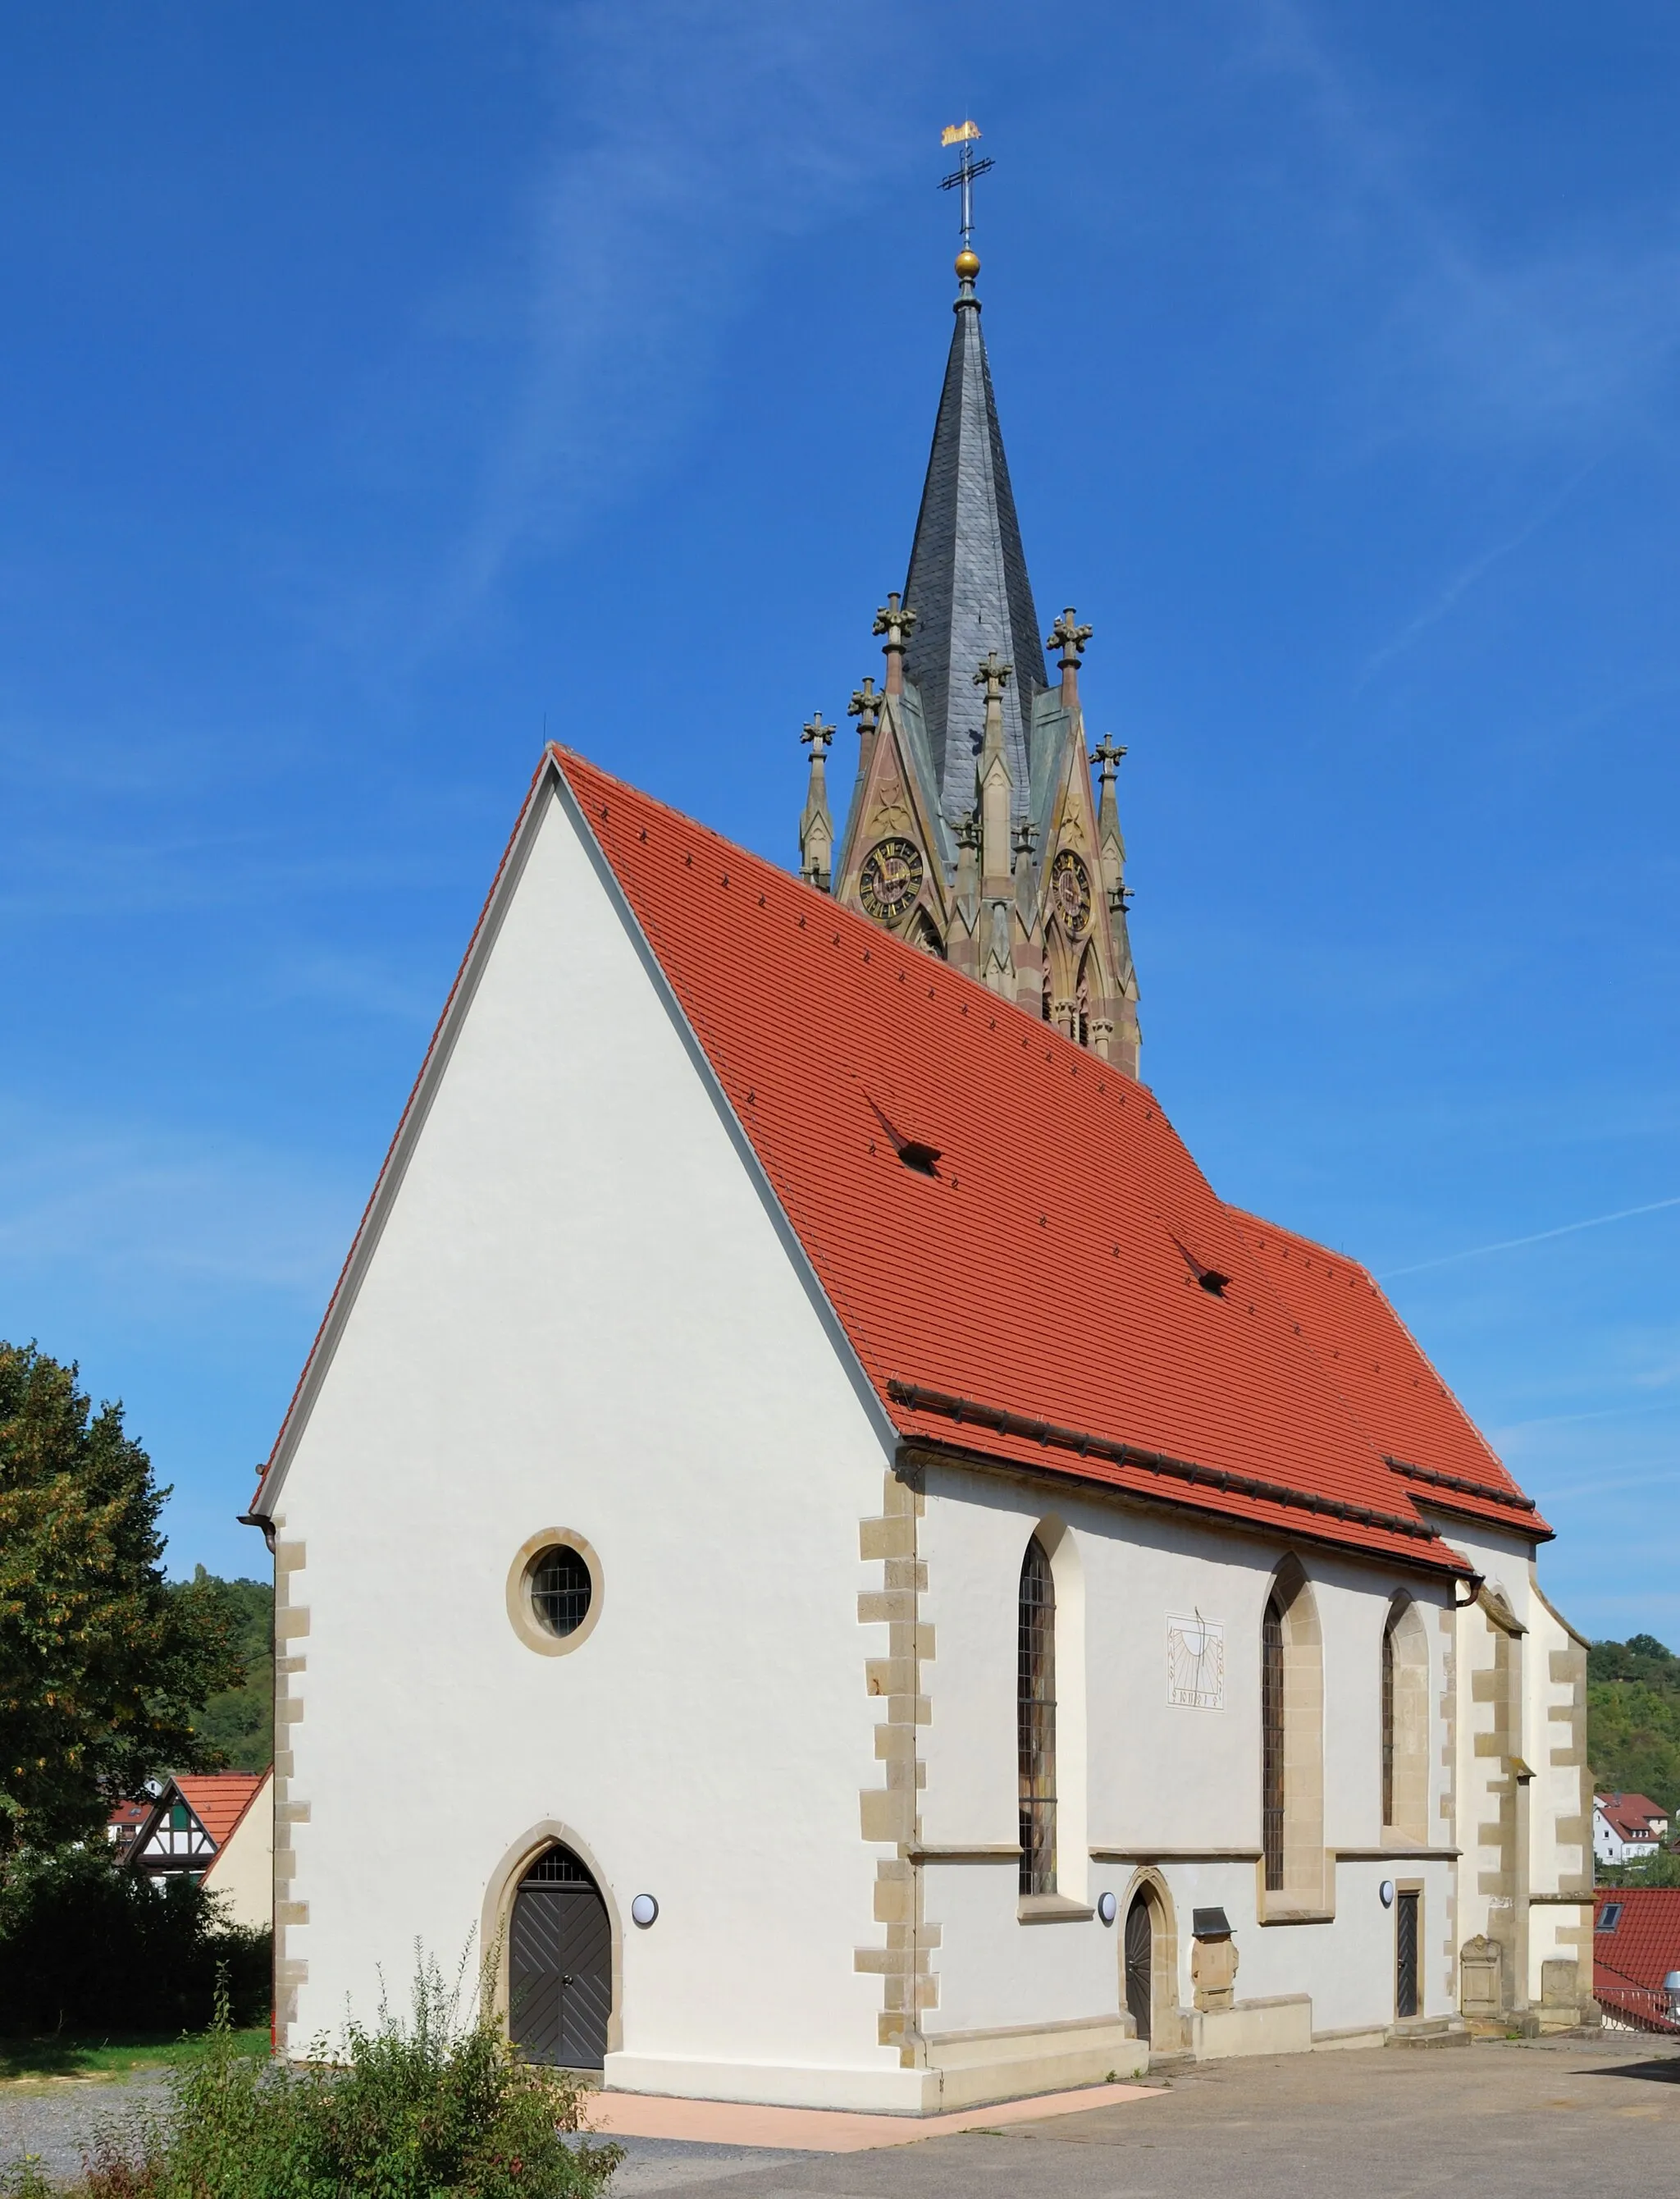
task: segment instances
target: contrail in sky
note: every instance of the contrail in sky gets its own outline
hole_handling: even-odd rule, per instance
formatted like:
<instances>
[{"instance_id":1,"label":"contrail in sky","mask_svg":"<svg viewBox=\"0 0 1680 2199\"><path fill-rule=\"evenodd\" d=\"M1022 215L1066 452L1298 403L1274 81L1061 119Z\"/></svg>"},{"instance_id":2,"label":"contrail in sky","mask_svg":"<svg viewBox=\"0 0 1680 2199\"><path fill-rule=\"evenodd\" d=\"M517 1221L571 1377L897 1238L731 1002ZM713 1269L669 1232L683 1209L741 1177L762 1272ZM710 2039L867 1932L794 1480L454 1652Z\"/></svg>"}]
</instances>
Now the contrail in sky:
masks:
<instances>
[{"instance_id":1,"label":"contrail in sky","mask_svg":"<svg viewBox=\"0 0 1680 2199\"><path fill-rule=\"evenodd\" d=\"M1680 1195L1514 1239L1468 1249L1385 1272L1378 1280L1386 1280L1497 1251L1520 1247L1561 1236L1680 1205Z\"/></svg>"}]
</instances>

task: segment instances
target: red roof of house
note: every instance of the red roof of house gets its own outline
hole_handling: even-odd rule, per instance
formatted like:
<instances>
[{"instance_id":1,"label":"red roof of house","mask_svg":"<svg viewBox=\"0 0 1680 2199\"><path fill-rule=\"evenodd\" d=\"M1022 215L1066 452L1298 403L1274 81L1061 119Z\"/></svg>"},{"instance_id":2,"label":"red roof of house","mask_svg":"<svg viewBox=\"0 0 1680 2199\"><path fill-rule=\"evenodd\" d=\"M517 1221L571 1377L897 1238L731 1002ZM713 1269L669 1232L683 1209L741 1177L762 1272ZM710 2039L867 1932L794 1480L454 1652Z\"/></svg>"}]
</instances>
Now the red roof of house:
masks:
<instances>
[{"instance_id":1,"label":"red roof of house","mask_svg":"<svg viewBox=\"0 0 1680 2199\"><path fill-rule=\"evenodd\" d=\"M1613 1832L1624 1841L1658 1839L1650 1822L1654 1818L1665 1826L1669 1814L1661 1805L1643 1794L1619 1792L1595 1795L1595 1804Z\"/></svg>"},{"instance_id":2,"label":"red roof of house","mask_svg":"<svg viewBox=\"0 0 1680 2199\"><path fill-rule=\"evenodd\" d=\"M1655 2027L1680 2031L1680 2025L1665 2015L1663 1978L1680 1969L1680 1888L1636 1887L1598 1888L1595 1897L1595 1926L1602 1928L1610 1906L1619 1908L1612 1930L1596 1928L1594 1935L1594 1996L1602 2006L1634 2017Z\"/></svg>"},{"instance_id":3,"label":"red roof of house","mask_svg":"<svg viewBox=\"0 0 1680 2199\"><path fill-rule=\"evenodd\" d=\"M1360 1263L1259 1217L1239 1213L1237 1222L1261 1258L1274 1286L1311 1344L1327 1375L1400 1479L1409 1484L1419 1502L1548 1539L1552 1532L1427 1357L1372 1275Z\"/></svg>"},{"instance_id":4,"label":"red roof of house","mask_svg":"<svg viewBox=\"0 0 1680 2199\"><path fill-rule=\"evenodd\" d=\"M568 753L555 758L889 1417L904 1436L979 1457L1108 1484L1137 1496L1438 1567L1469 1570L1421 1515L1369 1428L1401 1428L1385 1388L1333 1379L1323 1360L1324 1321L1275 1286L1279 1261L1266 1226L1232 1214L1209 1187L1150 1091L975 983L841 908L806 884ZM1485 1482L1509 1482L1454 1405L1436 1415ZM1404 1333L1378 1292L1364 1321L1387 1340ZM938 1151L935 1176L898 1158L907 1140ZM1427 1365L1410 1339L1406 1376ZM1386 1410L1361 1425L1371 1394Z\"/></svg>"},{"instance_id":5,"label":"red roof of house","mask_svg":"<svg viewBox=\"0 0 1680 2199\"><path fill-rule=\"evenodd\" d=\"M172 1782L219 1852L259 1791L268 1774L221 1773L177 1776Z\"/></svg>"}]
</instances>

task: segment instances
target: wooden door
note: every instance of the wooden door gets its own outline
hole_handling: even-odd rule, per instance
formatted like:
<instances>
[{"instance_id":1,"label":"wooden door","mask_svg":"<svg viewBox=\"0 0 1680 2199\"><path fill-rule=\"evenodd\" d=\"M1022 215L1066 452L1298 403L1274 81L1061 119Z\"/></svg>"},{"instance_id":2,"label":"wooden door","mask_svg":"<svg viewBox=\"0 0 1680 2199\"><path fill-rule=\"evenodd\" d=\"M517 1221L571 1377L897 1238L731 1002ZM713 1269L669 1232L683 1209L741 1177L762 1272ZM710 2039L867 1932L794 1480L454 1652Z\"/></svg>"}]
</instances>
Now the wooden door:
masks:
<instances>
[{"instance_id":1,"label":"wooden door","mask_svg":"<svg viewBox=\"0 0 1680 2199\"><path fill-rule=\"evenodd\" d=\"M1153 1947L1153 1922L1151 1905L1146 1896L1140 1894L1132 1902L1125 1920L1124 1949L1126 2004L1136 2022L1137 2038L1149 2043L1152 2034Z\"/></svg>"},{"instance_id":2,"label":"wooden door","mask_svg":"<svg viewBox=\"0 0 1680 2199\"><path fill-rule=\"evenodd\" d=\"M612 1998L612 1934L604 1901L586 1868L565 1848L555 1847L538 1860L521 1882L514 1900L509 1934L509 2013L511 2038L531 2061L572 2068L599 2068L603 2065Z\"/></svg>"},{"instance_id":3,"label":"wooden door","mask_svg":"<svg viewBox=\"0 0 1680 2199\"><path fill-rule=\"evenodd\" d=\"M1400 1892L1396 1898L1396 2011L1399 2018L1415 2017L1419 2012L1418 1969L1418 1928L1420 1895L1416 1892Z\"/></svg>"}]
</instances>

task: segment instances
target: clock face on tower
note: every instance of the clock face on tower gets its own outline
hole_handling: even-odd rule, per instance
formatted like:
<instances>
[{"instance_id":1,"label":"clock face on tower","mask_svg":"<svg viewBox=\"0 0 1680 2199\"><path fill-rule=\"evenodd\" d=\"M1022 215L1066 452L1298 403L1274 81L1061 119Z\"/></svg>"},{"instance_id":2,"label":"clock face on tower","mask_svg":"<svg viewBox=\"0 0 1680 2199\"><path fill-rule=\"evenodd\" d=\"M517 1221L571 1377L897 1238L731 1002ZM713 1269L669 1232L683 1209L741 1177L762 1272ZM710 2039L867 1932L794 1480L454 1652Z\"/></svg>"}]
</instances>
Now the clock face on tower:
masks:
<instances>
[{"instance_id":1,"label":"clock face on tower","mask_svg":"<svg viewBox=\"0 0 1680 2199\"><path fill-rule=\"evenodd\" d=\"M923 877L922 858L913 841L894 836L875 843L863 860L859 880L860 897L865 912L878 922L894 923L906 914L919 895Z\"/></svg>"},{"instance_id":2,"label":"clock face on tower","mask_svg":"<svg viewBox=\"0 0 1680 2199\"><path fill-rule=\"evenodd\" d=\"M1078 936L1089 924L1091 907L1091 889L1089 873L1078 855L1065 849L1055 857L1052 868L1051 891L1052 903L1070 936Z\"/></svg>"}]
</instances>

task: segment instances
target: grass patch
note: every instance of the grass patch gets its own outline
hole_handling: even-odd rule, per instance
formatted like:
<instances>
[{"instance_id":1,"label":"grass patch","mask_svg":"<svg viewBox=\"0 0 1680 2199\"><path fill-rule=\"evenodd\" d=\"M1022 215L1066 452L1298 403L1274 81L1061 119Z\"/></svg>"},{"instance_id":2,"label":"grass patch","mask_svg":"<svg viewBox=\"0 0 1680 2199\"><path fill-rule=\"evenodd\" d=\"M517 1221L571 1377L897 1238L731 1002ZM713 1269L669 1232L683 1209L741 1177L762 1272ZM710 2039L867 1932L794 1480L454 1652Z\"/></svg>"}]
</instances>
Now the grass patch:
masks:
<instances>
[{"instance_id":1,"label":"grass patch","mask_svg":"<svg viewBox=\"0 0 1680 2199\"><path fill-rule=\"evenodd\" d=\"M238 2056L266 2059L270 2049L270 2032L266 2027L228 2032L223 2050L212 2033L172 2036L119 2032L104 2036L50 2036L31 2039L0 2039L0 2081L58 2077L119 2079L138 2069L156 2067L179 2068L201 2061L214 2050L227 2050Z\"/></svg>"}]
</instances>

